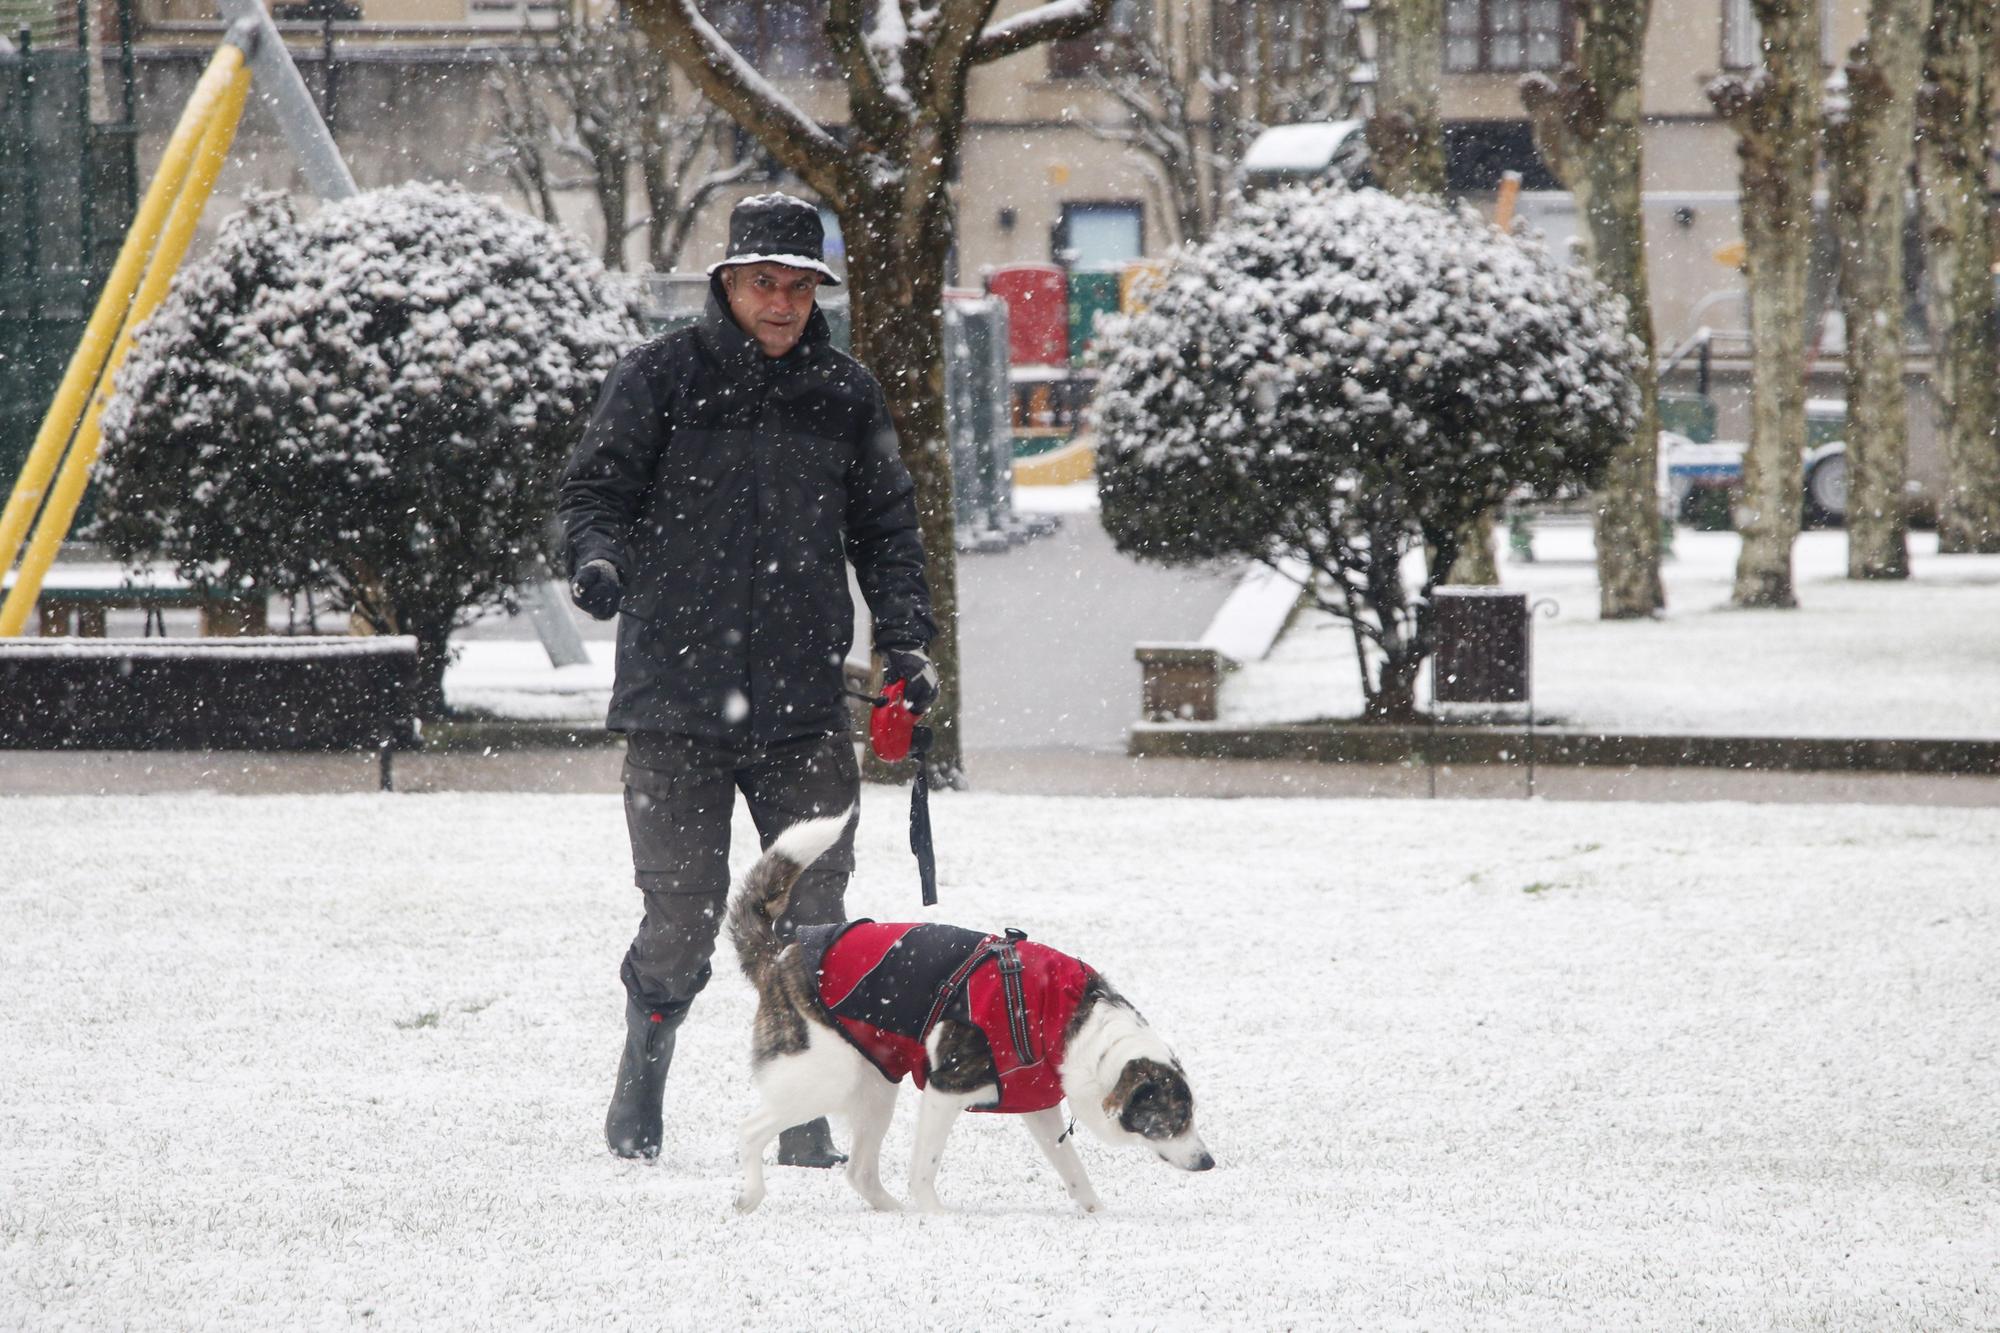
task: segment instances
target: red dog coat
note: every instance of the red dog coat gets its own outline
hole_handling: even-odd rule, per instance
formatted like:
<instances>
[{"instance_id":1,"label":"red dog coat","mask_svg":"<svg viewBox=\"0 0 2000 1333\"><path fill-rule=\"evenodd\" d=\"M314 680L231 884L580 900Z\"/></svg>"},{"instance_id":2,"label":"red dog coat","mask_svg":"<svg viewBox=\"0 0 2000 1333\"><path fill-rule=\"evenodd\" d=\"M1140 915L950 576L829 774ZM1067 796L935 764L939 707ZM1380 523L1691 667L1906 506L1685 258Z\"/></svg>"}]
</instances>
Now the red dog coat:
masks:
<instances>
[{"instance_id":1,"label":"red dog coat","mask_svg":"<svg viewBox=\"0 0 2000 1333\"><path fill-rule=\"evenodd\" d=\"M820 996L842 1034L892 1083L907 1074L922 1088L930 1071L923 1040L941 1017L975 1024L987 1038L1000 1079L1000 1103L971 1109L1016 1113L1052 1108L1064 1098L1059 1077L1065 1034L1093 971L1081 961L1028 940L1016 930L1000 937L940 924L880 923L863 920L838 925L800 928L798 940L818 969Z\"/></svg>"}]
</instances>

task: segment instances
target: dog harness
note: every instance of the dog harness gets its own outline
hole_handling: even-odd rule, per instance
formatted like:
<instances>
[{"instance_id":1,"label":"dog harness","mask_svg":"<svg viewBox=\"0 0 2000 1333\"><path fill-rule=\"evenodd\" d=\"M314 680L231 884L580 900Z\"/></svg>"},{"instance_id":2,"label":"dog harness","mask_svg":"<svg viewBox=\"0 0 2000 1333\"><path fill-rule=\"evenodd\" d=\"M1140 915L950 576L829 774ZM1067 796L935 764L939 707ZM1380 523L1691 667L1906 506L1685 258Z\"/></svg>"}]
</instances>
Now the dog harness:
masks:
<instances>
[{"instance_id":1,"label":"dog harness","mask_svg":"<svg viewBox=\"0 0 2000 1333\"><path fill-rule=\"evenodd\" d=\"M947 1017L976 1026L988 1041L999 1078L1000 1101L974 1110L1019 1113L1053 1108L1064 1098L1059 1077L1066 1031L1093 972L1081 961L1031 941L1017 929L995 936L944 924L878 923L865 919L842 924L799 928L797 942L818 972L820 998L842 1034L892 1083L907 1075L922 1089L930 1073L925 1041L938 1020Z\"/></svg>"}]
</instances>

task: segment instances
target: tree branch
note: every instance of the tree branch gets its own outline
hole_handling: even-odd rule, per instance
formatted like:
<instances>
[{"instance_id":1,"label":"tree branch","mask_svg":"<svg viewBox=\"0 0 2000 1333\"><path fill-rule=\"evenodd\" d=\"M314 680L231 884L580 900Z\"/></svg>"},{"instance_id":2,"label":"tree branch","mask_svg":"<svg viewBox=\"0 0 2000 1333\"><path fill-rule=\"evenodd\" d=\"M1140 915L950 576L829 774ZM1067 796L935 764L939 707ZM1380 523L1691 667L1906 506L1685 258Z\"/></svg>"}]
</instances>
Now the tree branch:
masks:
<instances>
[{"instance_id":1,"label":"tree branch","mask_svg":"<svg viewBox=\"0 0 2000 1333\"><path fill-rule=\"evenodd\" d=\"M970 55L972 63L985 63L1014 54L1046 41L1081 36L1097 28L1110 16L1113 0L1050 0L985 29L972 44Z\"/></svg>"},{"instance_id":2,"label":"tree branch","mask_svg":"<svg viewBox=\"0 0 2000 1333\"><path fill-rule=\"evenodd\" d=\"M908 106L907 90L897 87L892 91L877 64L863 31L862 0L830 0L824 27L828 42L847 79L851 113L863 137L879 141L894 133L894 119L888 108L899 103Z\"/></svg>"},{"instance_id":3,"label":"tree branch","mask_svg":"<svg viewBox=\"0 0 2000 1333\"><path fill-rule=\"evenodd\" d=\"M776 159L837 208L847 201L846 150L826 129L805 114L752 67L698 11L695 0L634 0L630 12L649 40L714 102L757 138Z\"/></svg>"}]
</instances>

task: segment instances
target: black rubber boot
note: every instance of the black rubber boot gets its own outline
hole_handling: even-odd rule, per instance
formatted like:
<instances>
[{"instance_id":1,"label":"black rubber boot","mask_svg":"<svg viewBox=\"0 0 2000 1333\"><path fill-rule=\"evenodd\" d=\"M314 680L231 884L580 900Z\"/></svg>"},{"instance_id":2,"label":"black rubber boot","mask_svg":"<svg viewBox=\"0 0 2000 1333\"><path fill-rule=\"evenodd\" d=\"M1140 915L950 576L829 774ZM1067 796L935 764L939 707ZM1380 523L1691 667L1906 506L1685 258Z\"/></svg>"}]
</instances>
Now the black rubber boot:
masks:
<instances>
[{"instance_id":1,"label":"black rubber boot","mask_svg":"<svg viewBox=\"0 0 2000 1333\"><path fill-rule=\"evenodd\" d=\"M627 1158L657 1158L661 1148L663 1090L674 1049L676 1031L687 1010L686 1004L654 1008L642 1005L628 998L626 1009L628 1031L605 1124L607 1146L616 1155Z\"/></svg>"},{"instance_id":2,"label":"black rubber boot","mask_svg":"<svg viewBox=\"0 0 2000 1333\"><path fill-rule=\"evenodd\" d=\"M819 1118L805 1124L783 1130L779 1135L778 1165L828 1169L844 1165L849 1159L834 1148L827 1119Z\"/></svg>"}]
</instances>

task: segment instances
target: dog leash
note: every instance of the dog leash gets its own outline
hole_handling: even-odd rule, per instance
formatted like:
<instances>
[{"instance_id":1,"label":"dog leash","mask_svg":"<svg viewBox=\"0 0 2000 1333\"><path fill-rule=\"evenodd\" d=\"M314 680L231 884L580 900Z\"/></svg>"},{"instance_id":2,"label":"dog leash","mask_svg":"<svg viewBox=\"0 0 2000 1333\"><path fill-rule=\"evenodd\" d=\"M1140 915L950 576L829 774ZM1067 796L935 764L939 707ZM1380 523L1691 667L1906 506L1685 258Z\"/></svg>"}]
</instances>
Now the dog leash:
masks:
<instances>
[{"instance_id":1,"label":"dog leash","mask_svg":"<svg viewBox=\"0 0 2000 1333\"><path fill-rule=\"evenodd\" d=\"M892 763L914 756L917 761L912 783L909 828L910 846L919 868L922 905L933 906L937 901L934 848L928 808L928 775L925 760L933 735L930 728L916 723L916 716L903 701L904 681L892 681L879 696L848 689L844 693L872 704L870 739L873 752L885 762Z\"/></svg>"},{"instance_id":2,"label":"dog leash","mask_svg":"<svg viewBox=\"0 0 2000 1333\"><path fill-rule=\"evenodd\" d=\"M917 760L912 783L910 815L910 844L919 868L922 905L931 906L937 903L935 860L928 806L928 784L926 756L932 736L931 728L919 725L913 727L911 752Z\"/></svg>"}]
</instances>

